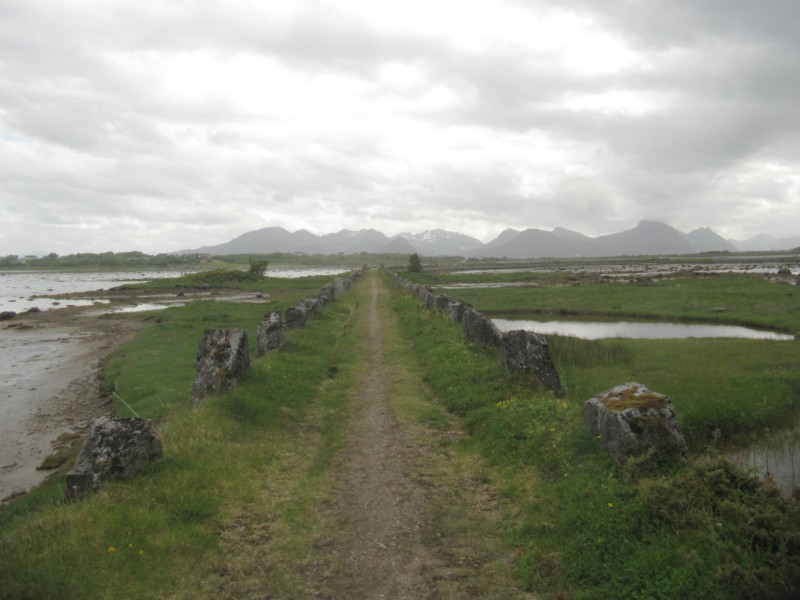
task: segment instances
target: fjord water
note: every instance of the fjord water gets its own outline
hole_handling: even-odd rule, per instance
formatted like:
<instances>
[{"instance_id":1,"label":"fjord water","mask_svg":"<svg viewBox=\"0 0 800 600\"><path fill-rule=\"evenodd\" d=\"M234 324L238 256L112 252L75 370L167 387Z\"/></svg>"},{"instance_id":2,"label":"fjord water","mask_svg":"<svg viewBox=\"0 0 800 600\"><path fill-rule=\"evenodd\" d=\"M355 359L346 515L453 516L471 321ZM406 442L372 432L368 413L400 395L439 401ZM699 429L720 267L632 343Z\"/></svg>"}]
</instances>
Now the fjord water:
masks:
<instances>
[{"instance_id":1,"label":"fjord water","mask_svg":"<svg viewBox=\"0 0 800 600\"><path fill-rule=\"evenodd\" d=\"M12 311L21 313L33 308L44 310L66 306L88 306L105 302L90 297L65 300L58 300L51 297L63 294L105 290L125 284L140 283L157 279L178 277L189 272L172 270L149 271L76 271L68 272L46 271L0 271L0 311ZM288 278L338 274L348 269L325 267L271 267L268 272L269 277Z\"/></svg>"},{"instance_id":2,"label":"fjord water","mask_svg":"<svg viewBox=\"0 0 800 600\"><path fill-rule=\"evenodd\" d=\"M12 311L20 313L33 308L44 310L66 305L81 306L89 306L95 303L95 299L89 297L82 299L56 300L48 296L56 296L60 294L105 290L128 283L139 283L159 278L181 276L184 272L173 271L97 272L17 271L0 271L0 311Z\"/></svg>"},{"instance_id":3,"label":"fjord water","mask_svg":"<svg viewBox=\"0 0 800 600\"><path fill-rule=\"evenodd\" d=\"M794 339L792 335L754 329L745 327L726 325L623 321L610 322L568 321L558 320L544 321L492 318L495 325L503 332L514 330L527 330L546 335L556 335L576 337L584 339L602 339L615 338L648 339L707 338L732 338L761 339L781 341L790 341Z\"/></svg>"}]
</instances>

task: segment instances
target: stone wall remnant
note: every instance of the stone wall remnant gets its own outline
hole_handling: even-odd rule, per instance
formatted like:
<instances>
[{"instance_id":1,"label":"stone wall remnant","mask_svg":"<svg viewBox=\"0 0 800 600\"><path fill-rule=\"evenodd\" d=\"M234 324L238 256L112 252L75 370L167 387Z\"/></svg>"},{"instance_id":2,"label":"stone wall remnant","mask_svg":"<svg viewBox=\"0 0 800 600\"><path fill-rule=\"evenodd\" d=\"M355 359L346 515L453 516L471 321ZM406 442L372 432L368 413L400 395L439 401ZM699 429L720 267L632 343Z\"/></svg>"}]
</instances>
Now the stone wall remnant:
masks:
<instances>
[{"instance_id":1,"label":"stone wall remnant","mask_svg":"<svg viewBox=\"0 0 800 600\"><path fill-rule=\"evenodd\" d=\"M463 312L461 321L462 329L466 338L469 340L497 347L501 346L502 338L502 334L492 321L471 307L466 307Z\"/></svg>"},{"instance_id":2,"label":"stone wall remnant","mask_svg":"<svg viewBox=\"0 0 800 600\"><path fill-rule=\"evenodd\" d=\"M274 311L267 314L260 322L257 333L256 356L262 356L268 352L277 350L284 345L286 337L286 328L282 321L281 312Z\"/></svg>"},{"instance_id":3,"label":"stone wall remnant","mask_svg":"<svg viewBox=\"0 0 800 600\"><path fill-rule=\"evenodd\" d=\"M336 291L336 295L348 289L352 286L352 280L350 279L336 278L333 283L334 288Z\"/></svg>"},{"instance_id":4,"label":"stone wall remnant","mask_svg":"<svg viewBox=\"0 0 800 600\"><path fill-rule=\"evenodd\" d=\"M148 420L140 418L101 417L94 421L73 469L66 476L66 495L68 499L77 499L98 488L102 482L110 478L129 479L162 454L162 445L159 435Z\"/></svg>"},{"instance_id":5,"label":"stone wall remnant","mask_svg":"<svg viewBox=\"0 0 800 600\"><path fill-rule=\"evenodd\" d=\"M302 304L298 304L285 310L285 323L287 328L291 330L305 326L308 316L308 312L306 306Z\"/></svg>"},{"instance_id":6,"label":"stone wall remnant","mask_svg":"<svg viewBox=\"0 0 800 600\"><path fill-rule=\"evenodd\" d=\"M325 305L335 300L342 291L350 289L355 281L361 276L362 271L353 271L351 275L345 278L337 278L330 284L323 287L317 296L305 298L301 300L294 306L287 308L284 314L284 327L290 330L299 328L305 326L309 318L313 316L323 309Z\"/></svg>"},{"instance_id":7,"label":"stone wall remnant","mask_svg":"<svg viewBox=\"0 0 800 600\"><path fill-rule=\"evenodd\" d=\"M641 384L633 382L628 382L607 390L584 402L583 412L588 428L608 452L623 457L643 454L652 448L658 452L677 452L685 455L687 451L686 442L680 430L675 411L671 399L663 394L651 391Z\"/></svg>"},{"instance_id":8,"label":"stone wall remnant","mask_svg":"<svg viewBox=\"0 0 800 600\"><path fill-rule=\"evenodd\" d=\"M468 304L460 301L450 302L445 312L453 322L462 322L464 312L467 308L472 307Z\"/></svg>"},{"instance_id":9,"label":"stone wall remnant","mask_svg":"<svg viewBox=\"0 0 800 600\"><path fill-rule=\"evenodd\" d=\"M552 359L546 337L531 331L519 330L513 330L502 335L500 347L501 364L511 371L530 374L534 376L547 388L560 397L564 396L565 392L555 365Z\"/></svg>"},{"instance_id":10,"label":"stone wall remnant","mask_svg":"<svg viewBox=\"0 0 800 600\"><path fill-rule=\"evenodd\" d=\"M439 294L434 296L434 309L439 311L443 313L447 311L450 304L451 304L451 300L448 296L443 294Z\"/></svg>"},{"instance_id":11,"label":"stone wall remnant","mask_svg":"<svg viewBox=\"0 0 800 600\"><path fill-rule=\"evenodd\" d=\"M319 300L324 304L327 304L335 300L337 291L334 285L330 284L322 288L318 296Z\"/></svg>"},{"instance_id":12,"label":"stone wall remnant","mask_svg":"<svg viewBox=\"0 0 800 600\"><path fill-rule=\"evenodd\" d=\"M313 316L319 312L323 306L322 302L319 301L317 297L311 297L303 299L299 303L306 308L307 318L309 318Z\"/></svg>"},{"instance_id":13,"label":"stone wall remnant","mask_svg":"<svg viewBox=\"0 0 800 600\"><path fill-rule=\"evenodd\" d=\"M430 286L423 284L416 284L404 279L395 273L391 274L404 291L425 303L428 308L447 315L450 320L461 323L462 330L467 340L500 348L502 366L514 371L528 373L535 376L549 389L561 397L565 393L545 337L536 333L524 331L514 331L504 335L491 320L467 303L453 300L445 294L434 295Z\"/></svg>"},{"instance_id":14,"label":"stone wall remnant","mask_svg":"<svg viewBox=\"0 0 800 600\"><path fill-rule=\"evenodd\" d=\"M192 401L195 405L206 396L237 384L242 380L250 364L247 333L244 329L206 329L201 338L196 356L196 374L192 392Z\"/></svg>"}]
</instances>

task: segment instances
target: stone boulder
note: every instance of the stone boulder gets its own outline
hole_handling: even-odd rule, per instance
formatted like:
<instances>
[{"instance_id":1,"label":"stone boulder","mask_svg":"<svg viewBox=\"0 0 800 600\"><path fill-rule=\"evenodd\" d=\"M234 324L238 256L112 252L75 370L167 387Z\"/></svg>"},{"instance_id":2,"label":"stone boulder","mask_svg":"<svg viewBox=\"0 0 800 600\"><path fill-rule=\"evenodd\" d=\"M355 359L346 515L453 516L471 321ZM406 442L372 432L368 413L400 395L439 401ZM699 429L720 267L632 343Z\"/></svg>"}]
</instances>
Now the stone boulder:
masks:
<instances>
[{"instance_id":1,"label":"stone boulder","mask_svg":"<svg viewBox=\"0 0 800 600\"><path fill-rule=\"evenodd\" d=\"M289 308L285 312L285 321L287 329L296 329L304 326L308 317L307 307L303 304L299 304Z\"/></svg>"},{"instance_id":2,"label":"stone boulder","mask_svg":"<svg viewBox=\"0 0 800 600\"><path fill-rule=\"evenodd\" d=\"M283 323L281 317L281 312L274 311L267 314L261 321L258 328L257 334L256 355L261 356L268 352L277 350L284 345L286 338L286 328Z\"/></svg>"},{"instance_id":3,"label":"stone boulder","mask_svg":"<svg viewBox=\"0 0 800 600\"><path fill-rule=\"evenodd\" d=\"M237 384L242 380L249 366L250 361L249 356L247 332L242 329L206 329L201 338L196 355L196 374L192 392L192 402L196 404L206 396Z\"/></svg>"},{"instance_id":4,"label":"stone boulder","mask_svg":"<svg viewBox=\"0 0 800 600\"><path fill-rule=\"evenodd\" d=\"M623 457L644 454L652 448L657 452L686 454L687 449L685 440L679 428L675 411L670 398L662 394L650 391L641 384L632 382L620 385L595 396L584 403L583 411L585 420L592 434L598 438L605 449L611 453Z\"/></svg>"},{"instance_id":5,"label":"stone boulder","mask_svg":"<svg viewBox=\"0 0 800 600\"><path fill-rule=\"evenodd\" d=\"M0 312L0 321L4 321L14 319L17 315L18 314L14 311L4 311Z\"/></svg>"},{"instance_id":6,"label":"stone boulder","mask_svg":"<svg viewBox=\"0 0 800 600\"><path fill-rule=\"evenodd\" d=\"M95 421L72 470L66 477L66 495L68 499L77 499L89 492L96 490L104 480L113 478L120 479L129 479L138 473L148 464L162 454L162 445L159 435L148 420L140 418L117 418L101 417Z\"/></svg>"},{"instance_id":7,"label":"stone boulder","mask_svg":"<svg viewBox=\"0 0 800 600\"><path fill-rule=\"evenodd\" d=\"M427 294L432 293L430 286L423 284L412 284L411 289L413 295L419 300L426 301Z\"/></svg>"},{"instance_id":8,"label":"stone boulder","mask_svg":"<svg viewBox=\"0 0 800 600\"><path fill-rule=\"evenodd\" d=\"M442 294L434 296L434 308L438 311L443 313L447 311L450 304L451 300L447 295Z\"/></svg>"},{"instance_id":9,"label":"stone boulder","mask_svg":"<svg viewBox=\"0 0 800 600\"><path fill-rule=\"evenodd\" d=\"M450 302L445 312L452 321L461 323L465 309L469 307L470 305L464 302L458 301L456 302Z\"/></svg>"},{"instance_id":10,"label":"stone boulder","mask_svg":"<svg viewBox=\"0 0 800 600\"><path fill-rule=\"evenodd\" d=\"M500 355L503 366L511 371L532 374L547 388L560 397L564 397L564 391L557 370L550 353L547 340L544 336L531 331L515 330L504 333L500 347Z\"/></svg>"},{"instance_id":11,"label":"stone boulder","mask_svg":"<svg viewBox=\"0 0 800 600\"><path fill-rule=\"evenodd\" d=\"M473 341L492 346L501 346L502 334L492 321L471 307L466 307L463 312L461 322L463 331L465 336L469 341Z\"/></svg>"},{"instance_id":12,"label":"stone boulder","mask_svg":"<svg viewBox=\"0 0 800 600\"><path fill-rule=\"evenodd\" d=\"M431 291L425 291L421 293L421 299L424 303L427 309L431 311L435 309L435 296Z\"/></svg>"},{"instance_id":13,"label":"stone boulder","mask_svg":"<svg viewBox=\"0 0 800 600\"><path fill-rule=\"evenodd\" d=\"M336 296L336 288L332 284L326 286L322 288L318 296L319 300L324 304L327 304L335 300Z\"/></svg>"},{"instance_id":14,"label":"stone boulder","mask_svg":"<svg viewBox=\"0 0 800 600\"><path fill-rule=\"evenodd\" d=\"M341 292L351 288L352 283L349 279L337 278L333 281L333 285L336 291L337 297Z\"/></svg>"},{"instance_id":15,"label":"stone boulder","mask_svg":"<svg viewBox=\"0 0 800 600\"><path fill-rule=\"evenodd\" d=\"M323 307L323 303L319 301L318 297L309 297L301 300L300 304L306 308L307 317L310 317L318 313Z\"/></svg>"}]
</instances>

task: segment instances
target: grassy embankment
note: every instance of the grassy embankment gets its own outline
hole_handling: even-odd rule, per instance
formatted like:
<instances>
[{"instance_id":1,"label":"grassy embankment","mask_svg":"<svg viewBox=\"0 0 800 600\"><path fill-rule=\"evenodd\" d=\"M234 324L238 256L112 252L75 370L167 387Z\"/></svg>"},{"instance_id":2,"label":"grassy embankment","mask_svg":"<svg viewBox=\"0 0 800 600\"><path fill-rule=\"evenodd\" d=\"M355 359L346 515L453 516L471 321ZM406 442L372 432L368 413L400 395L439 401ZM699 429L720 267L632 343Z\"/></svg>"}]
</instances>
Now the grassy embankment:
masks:
<instances>
[{"instance_id":1,"label":"grassy embankment","mask_svg":"<svg viewBox=\"0 0 800 600\"><path fill-rule=\"evenodd\" d=\"M0 511L0 598L152 597L157 598L244 597L298 598L310 596L309 585L336 596L345 565L326 551L341 532L329 509L335 483L330 469L343 441L349 403L358 386L358 372L367 362L366 325L367 285L361 285L331 305L304 329L293 332L283 351L255 361L244 383L233 392L206 400L198 411L187 406L196 341L205 325L245 326L251 331L264 306L202 303L157 314L159 323L114 354L106 371L119 394L140 413L157 417L165 448L165 457L133 481L112 483L79 504L62 504L63 482L56 481ZM510 525L496 509L485 462L460 443L460 426L432 396L417 374L417 361L407 339L399 334L395 316L384 303L381 308L393 410L412 443L420 449L413 479L424 481L431 524L422 537L449 566L438 588L457 597L514 597L518 594L509 567L509 549L496 534ZM269 288L280 309L320 287L321 280L278 281Z\"/></svg>"},{"instance_id":2,"label":"grassy embankment","mask_svg":"<svg viewBox=\"0 0 800 600\"><path fill-rule=\"evenodd\" d=\"M330 457L339 442L347 385L326 386L334 373L346 373L354 362L360 334L350 326L358 307L351 294L330 305L304 329L293 331L284 350L254 361L245 382L233 392L209 399L199 409L191 410L188 402L194 371L194 353L204 327L246 327L253 345L257 323L265 310L284 309L303 297L317 293L330 278L262 281L273 297L270 304L197 303L156 313L157 323L113 354L106 368L107 383L140 415L156 418L165 449L164 457L133 481L109 483L100 492L79 503L63 505L63 478L57 478L32 494L0 509L0 598L98 598L113 597L194 598L244 594L253 564L263 565L262 578L277 597L302 597L298 575L314 541L315 513ZM263 549L264 556L250 556L241 548ZM124 406L118 413L130 414Z\"/></svg>"},{"instance_id":3,"label":"grassy embankment","mask_svg":"<svg viewBox=\"0 0 800 600\"><path fill-rule=\"evenodd\" d=\"M517 513L517 527L508 542L518 546L517 574L528 588L558 597L597 598L752 598L793 597L800 592L800 507L715 458L713 430L720 429L729 439L744 439L764 426L790 422L798 411L800 376L797 371L799 342L758 342L743 340L608 341L588 342L552 337L551 344L569 394L563 402L540 392L523 391L496 366L496 351L475 347L464 349L459 328L424 310L409 297L396 302L432 391L452 410L464 417L480 450L493 460L509 510ZM719 314L712 307L728 307L727 316L793 331L799 328L797 289L749 278L725 277L710 279L687 278L645 285L615 284L496 289L464 289L448 291L451 296L472 302L479 310L539 309L543 312L642 314L675 317ZM619 463L602 454L583 426L580 408L586 397L630 379L672 396L694 449L687 466L654 455Z\"/></svg>"}]
</instances>

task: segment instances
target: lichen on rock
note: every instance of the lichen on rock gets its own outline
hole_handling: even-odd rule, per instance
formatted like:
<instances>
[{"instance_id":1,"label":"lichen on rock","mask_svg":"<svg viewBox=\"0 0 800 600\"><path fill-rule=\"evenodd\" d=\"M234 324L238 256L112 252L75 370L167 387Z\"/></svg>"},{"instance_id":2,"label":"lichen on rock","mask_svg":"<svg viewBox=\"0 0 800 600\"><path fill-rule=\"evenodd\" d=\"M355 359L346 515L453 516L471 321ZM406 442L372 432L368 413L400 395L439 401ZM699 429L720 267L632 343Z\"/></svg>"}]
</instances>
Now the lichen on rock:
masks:
<instances>
[{"instance_id":1,"label":"lichen on rock","mask_svg":"<svg viewBox=\"0 0 800 600\"><path fill-rule=\"evenodd\" d=\"M607 390L586 401L583 408L584 418L592 434L597 437L604 448L611 453L623 457L643 454L651 450L656 452L685 454L687 450L686 443L680 429L671 399L663 394L651 391L641 384L630 382Z\"/></svg>"},{"instance_id":2,"label":"lichen on rock","mask_svg":"<svg viewBox=\"0 0 800 600\"><path fill-rule=\"evenodd\" d=\"M206 329L199 344L196 359L196 375L192 390L192 402L196 404L208 395L237 384L242 380L250 365L247 334L244 329Z\"/></svg>"},{"instance_id":3,"label":"lichen on rock","mask_svg":"<svg viewBox=\"0 0 800 600\"><path fill-rule=\"evenodd\" d=\"M67 489L66 494L68 499L77 499L89 492L97 489L103 481L111 478L128 479L140 472L145 466L162 454L162 444L157 432L148 420L141 418L100 417L93 424L73 469L67 474L66 481Z\"/></svg>"}]
</instances>

